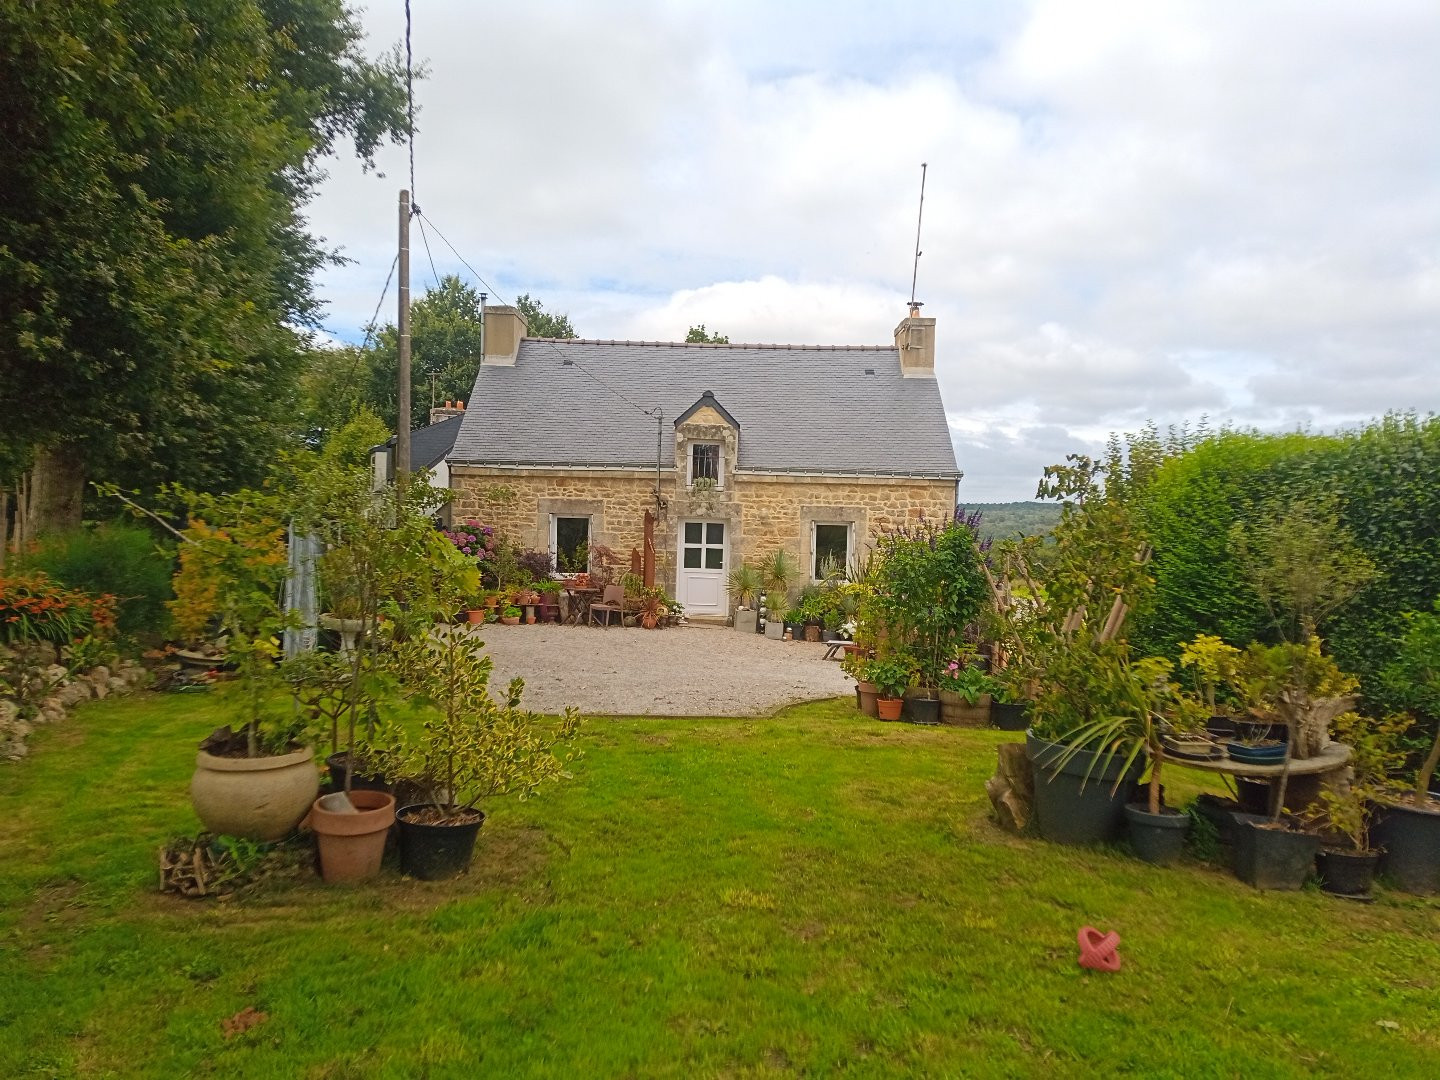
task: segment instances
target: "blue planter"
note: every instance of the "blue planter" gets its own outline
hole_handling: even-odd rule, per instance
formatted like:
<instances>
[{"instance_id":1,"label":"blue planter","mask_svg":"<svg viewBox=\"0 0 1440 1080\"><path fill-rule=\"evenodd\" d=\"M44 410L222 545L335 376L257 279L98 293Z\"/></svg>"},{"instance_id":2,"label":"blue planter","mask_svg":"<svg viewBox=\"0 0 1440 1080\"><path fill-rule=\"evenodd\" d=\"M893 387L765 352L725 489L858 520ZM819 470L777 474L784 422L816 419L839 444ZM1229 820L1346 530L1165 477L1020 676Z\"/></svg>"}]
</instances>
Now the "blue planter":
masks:
<instances>
[{"instance_id":1,"label":"blue planter","mask_svg":"<svg viewBox=\"0 0 1440 1080\"><path fill-rule=\"evenodd\" d=\"M1264 747L1248 746L1242 743L1230 742L1226 747L1230 759L1243 764L1262 765L1276 765L1283 764L1286 758L1288 748L1286 744Z\"/></svg>"}]
</instances>

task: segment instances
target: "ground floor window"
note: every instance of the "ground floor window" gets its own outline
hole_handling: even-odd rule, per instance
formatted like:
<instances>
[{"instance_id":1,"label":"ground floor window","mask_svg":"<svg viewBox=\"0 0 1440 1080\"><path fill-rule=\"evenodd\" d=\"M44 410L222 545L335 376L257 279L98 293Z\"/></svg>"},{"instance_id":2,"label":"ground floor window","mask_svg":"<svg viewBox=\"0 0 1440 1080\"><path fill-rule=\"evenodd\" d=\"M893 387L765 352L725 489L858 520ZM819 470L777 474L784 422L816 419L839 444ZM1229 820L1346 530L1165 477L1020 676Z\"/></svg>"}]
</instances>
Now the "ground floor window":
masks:
<instances>
[{"instance_id":1,"label":"ground floor window","mask_svg":"<svg viewBox=\"0 0 1440 1080\"><path fill-rule=\"evenodd\" d=\"M851 545L852 525L816 522L813 526L813 555L812 578L818 581L831 577L844 576L848 570L851 558Z\"/></svg>"},{"instance_id":2,"label":"ground floor window","mask_svg":"<svg viewBox=\"0 0 1440 1080\"><path fill-rule=\"evenodd\" d=\"M579 573L588 571L590 528L590 518L552 516L551 552L554 557L557 570L562 573Z\"/></svg>"}]
</instances>

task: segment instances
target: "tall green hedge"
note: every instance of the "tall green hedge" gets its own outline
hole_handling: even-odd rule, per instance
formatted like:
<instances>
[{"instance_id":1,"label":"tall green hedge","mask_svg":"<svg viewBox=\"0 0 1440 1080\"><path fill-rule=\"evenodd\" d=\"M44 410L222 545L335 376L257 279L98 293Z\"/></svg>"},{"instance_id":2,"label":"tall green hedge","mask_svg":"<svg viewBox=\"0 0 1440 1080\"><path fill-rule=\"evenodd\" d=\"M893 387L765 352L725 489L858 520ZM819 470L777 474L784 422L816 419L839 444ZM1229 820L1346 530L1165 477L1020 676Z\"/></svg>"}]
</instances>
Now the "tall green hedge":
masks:
<instances>
[{"instance_id":1,"label":"tall green hedge","mask_svg":"<svg viewBox=\"0 0 1440 1080\"><path fill-rule=\"evenodd\" d=\"M1274 629L1228 548L1227 533L1233 523L1253 521L1266 504L1333 494L1340 499L1343 520L1380 571L1376 580L1358 597L1320 628L1341 666L1359 676L1373 703L1386 705L1378 676L1402 635L1403 611L1428 610L1440 591L1440 418L1395 414L1357 431L1333 436L1223 431L1163 463L1137 502L1154 554L1155 589L1144 609L1136 613L1132 641L1145 652L1174 656L1179 644L1201 633L1215 634L1236 645L1274 638Z\"/></svg>"}]
</instances>

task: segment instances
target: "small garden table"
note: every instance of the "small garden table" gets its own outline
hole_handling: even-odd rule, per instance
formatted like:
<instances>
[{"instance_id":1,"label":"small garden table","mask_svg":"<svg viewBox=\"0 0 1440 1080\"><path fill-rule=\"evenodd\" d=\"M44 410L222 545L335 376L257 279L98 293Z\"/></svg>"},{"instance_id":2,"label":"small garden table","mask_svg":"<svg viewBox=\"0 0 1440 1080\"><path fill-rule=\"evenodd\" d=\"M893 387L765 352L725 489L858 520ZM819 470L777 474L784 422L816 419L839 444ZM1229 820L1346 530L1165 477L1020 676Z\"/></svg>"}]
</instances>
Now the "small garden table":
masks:
<instances>
[{"instance_id":1,"label":"small garden table","mask_svg":"<svg viewBox=\"0 0 1440 1080\"><path fill-rule=\"evenodd\" d=\"M568 612L564 620L565 625L583 625L587 618L589 607L595 596L600 590L590 587L566 586L563 591L567 597Z\"/></svg>"},{"instance_id":2,"label":"small garden table","mask_svg":"<svg viewBox=\"0 0 1440 1080\"><path fill-rule=\"evenodd\" d=\"M1287 800L1294 807L1302 808L1314 802L1326 778L1345 768L1352 755L1352 747L1338 742L1330 742L1315 757L1291 760L1288 765ZM1283 764L1265 765L1246 764L1228 759L1203 761L1167 756L1164 765L1185 767L1233 776L1240 779L1270 783L1269 812L1275 814L1275 801L1279 793L1279 785L1274 783L1287 770Z\"/></svg>"}]
</instances>

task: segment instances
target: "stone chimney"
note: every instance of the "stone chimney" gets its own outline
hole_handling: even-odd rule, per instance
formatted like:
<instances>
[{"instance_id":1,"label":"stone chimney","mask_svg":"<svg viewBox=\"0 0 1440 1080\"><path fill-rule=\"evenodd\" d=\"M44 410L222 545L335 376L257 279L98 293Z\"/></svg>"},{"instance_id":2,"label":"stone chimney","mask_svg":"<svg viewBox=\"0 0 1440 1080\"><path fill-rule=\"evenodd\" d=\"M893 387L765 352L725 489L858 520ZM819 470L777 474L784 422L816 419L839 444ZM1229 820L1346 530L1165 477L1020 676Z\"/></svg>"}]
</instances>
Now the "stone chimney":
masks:
<instances>
[{"instance_id":1,"label":"stone chimney","mask_svg":"<svg viewBox=\"0 0 1440 1080\"><path fill-rule=\"evenodd\" d=\"M463 416L465 411L465 405L463 400L457 400L453 402L447 400L443 407L431 407L429 423L433 425L447 419L457 416Z\"/></svg>"},{"instance_id":2,"label":"stone chimney","mask_svg":"<svg viewBox=\"0 0 1440 1080\"><path fill-rule=\"evenodd\" d=\"M895 345L898 350L902 376L906 378L935 378L935 349L934 336L935 318L920 318L920 302L911 302L909 309L909 315L898 324L894 332Z\"/></svg>"},{"instance_id":3,"label":"stone chimney","mask_svg":"<svg viewBox=\"0 0 1440 1080\"><path fill-rule=\"evenodd\" d=\"M486 306L483 311L484 325L484 342L482 364L489 366L514 366L520 343L526 335L527 329L525 319L516 307L508 305Z\"/></svg>"}]
</instances>

